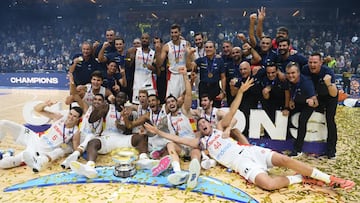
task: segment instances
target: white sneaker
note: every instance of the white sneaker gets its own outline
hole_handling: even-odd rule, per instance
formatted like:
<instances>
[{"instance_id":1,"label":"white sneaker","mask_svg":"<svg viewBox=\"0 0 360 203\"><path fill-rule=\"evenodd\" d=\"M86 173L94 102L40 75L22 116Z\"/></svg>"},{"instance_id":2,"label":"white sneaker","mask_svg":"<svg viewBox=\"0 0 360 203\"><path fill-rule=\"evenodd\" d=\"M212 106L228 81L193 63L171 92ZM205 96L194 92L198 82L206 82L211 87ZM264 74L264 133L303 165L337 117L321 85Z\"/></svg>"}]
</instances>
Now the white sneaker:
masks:
<instances>
[{"instance_id":1,"label":"white sneaker","mask_svg":"<svg viewBox=\"0 0 360 203\"><path fill-rule=\"evenodd\" d=\"M67 169L70 168L70 163L73 161L77 161L79 157L77 153L74 152L71 154L60 164L63 169Z\"/></svg>"},{"instance_id":2,"label":"white sneaker","mask_svg":"<svg viewBox=\"0 0 360 203\"><path fill-rule=\"evenodd\" d=\"M189 166L189 178L187 182L187 188L191 188L191 189L196 187L198 178L199 177L201 168L200 165L199 161L196 159L192 159Z\"/></svg>"},{"instance_id":3,"label":"white sneaker","mask_svg":"<svg viewBox=\"0 0 360 203\"><path fill-rule=\"evenodd\" d=\"M207 160L202 160L201 163L201 167L206 170L210 169L211 168L216 166L216 161L213 159L205 159Z\"/></svg>"},{"instance_id":4,"label":"white sneaker","mask_svg":"<svg viewBox=\"0 0 360 203\"><path fill-rule=\"evenodd\" d=\"M71 161L73 162L70 162L70 166L71 170L73 170L76 174L86 176L88 178L96 178L97 176L98 175L96 170L95 167L75 161Z\"/></svg>"},{"instance_id":5,"label":"white sneaker","mask_svg":"<svg viewBox=\"0 0 360 203\"><path fill-rule=\"evenodd\" d=\"M160 161L158 160L148 159L149 158L145 159L142 159L137 161L136 164L137 168L142 169L151 169L155 166L159 164Z\"/></svg>"},{"instance_id":6,"label":"white sneaker","mask_svg":"<svg viewBox=\"0 0 360 203\"><path fill-rule=\"evenodd\" d=\"M36 173L40 171L47 162L48 164L49 159L45 156L39 154L38 152L34 153L33 153L29 151L24 151L23 154L23 158L25 163Z\"/></svg>"},{"instance_id":7,"label":"white sneaker","mask_svg":"<svg viewBox=\"0 0 360 203\"><path fill-rule=\"evenodd\" d=\"M0 168L5 169L13 168L21 165L22 163L22 156L10 156L8 157L3 157L0 161Z\"/></svg>"},{"instance_id":8,"label":"white sneaker","mask_svg":"<svg viewBox=\"0 0 360 203\"><path fill-rule=\"evenodd\" d=\"M179 185L184 183L188 180L189 176L189 173L185 171L180 171L169 175L167 178L168 182L173 185Z\"/></svg>"}]
</instances>

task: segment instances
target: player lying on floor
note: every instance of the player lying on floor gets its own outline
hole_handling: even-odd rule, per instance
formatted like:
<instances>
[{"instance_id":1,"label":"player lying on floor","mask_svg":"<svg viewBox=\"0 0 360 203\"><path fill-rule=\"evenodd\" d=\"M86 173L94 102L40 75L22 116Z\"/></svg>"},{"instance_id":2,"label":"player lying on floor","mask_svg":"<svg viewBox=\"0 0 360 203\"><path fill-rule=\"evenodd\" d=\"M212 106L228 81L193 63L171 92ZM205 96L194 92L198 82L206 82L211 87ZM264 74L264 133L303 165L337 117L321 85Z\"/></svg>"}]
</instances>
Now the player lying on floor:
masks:
<instances>
[{"instance_id":1,"label":"player lying on floor","mask_svg":"<svg viewBox=\"0 0 360 203\"><path fill-rule=\"evenodd\" d=\"M240 145L229 137L223 137L223 131L213 128L210 122L204 118L198 119L198 129L201 134L201 138L186 138L177 136L162 132L155 127L149 124L145 124L145 128L152 133L157 134L172 141L203 150L207 150L210 156L222 165L236 171L247 180L264 189L269 190L273 190L283 188L293 184L305 182L306 183L312 183L320 185L325 185L325 183L333 187L340 187L346 189L352 189L356 184L352 181L339 178L325 173L304 163L266 148L250 145ZM231 105L229 111L221 122L222 128L226 130L229 126L231 120L241 102L243 93L253 85L253 80L248 79L239 89L235 99ZM266 171L273 166L283 167L291 169L298 173L297 175L285 176L270 176Z\"/></svg>"},{"instance_id":2,"label":"player lying on floor","mask_svg":"<svg viewBox=\"0 0 360 203\"><path fill-rule=\"evenodd\" d=\"M56 102L48 101L34 106L34 110L40 114L53 120L51 127L40 136L28 128L12 121L4 120L0 120L0 140L8 133L16 143L26 147L25 150L15 155L4 158L0 161L0 168L10 168L20 166L24 162L35 172L39 172L46 163L53 161L67 154L72 152L73 148L70 141L75 136L79 136L78 124L79 120L83 113L83 110L79 107L72 107L67 116L61 114L48 111L45 108L53 105Z\"/></svg>"}]
</instances>

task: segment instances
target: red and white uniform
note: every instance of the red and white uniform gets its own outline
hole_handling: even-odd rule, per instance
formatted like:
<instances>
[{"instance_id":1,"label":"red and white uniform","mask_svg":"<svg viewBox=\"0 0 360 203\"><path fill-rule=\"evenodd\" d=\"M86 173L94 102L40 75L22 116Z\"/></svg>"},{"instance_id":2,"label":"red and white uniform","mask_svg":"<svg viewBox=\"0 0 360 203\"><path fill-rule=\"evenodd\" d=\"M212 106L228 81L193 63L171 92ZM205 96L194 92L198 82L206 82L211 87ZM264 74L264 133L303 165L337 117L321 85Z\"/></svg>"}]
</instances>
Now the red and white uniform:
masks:
<instances>
[{"instance_id":1,"label":"red and white uniform","mask_svg":"<svg viewBox=\"0 0 360 203\"><path fill-rule=\"evenodd\" d=\"M257 146L251 145L239 145L236 141L231 138L223 138L222 135L223 132L218 130L214 130L210 136L205 136L200 139L200 146L201 150L208 150L210 157L211 157L224 166L233 170L237 172L246 179L251 181L254 183L256 176L261 173L265 173L270 168L274 166L271 161L272 155L272 150L265 148Z\"/></svg>"},{"instance_id":2,"label":"red and white uniform","mask_svg":"<svg viewBox=\"0 0 360 203\"><path fill-rule=\"evenodd\" d=\"M133 93L132 102L136 104L139 104L138 95L139 90L142 89L147 90L149 94L156 94L156 81L153 75L152 71L147 68L146 64L153 64L155 55L155 51L151 49L148 53L143 52L142 48L140 47L136 49L135 62L135 70L134 74Z\"/></svg>"},{"instance_id":3,"label":"red and white uniform","mask_svg":"<svg viewBox=\"0 0 360 203\"><path fill-rule=\"evenodd\" d=\"M167 133L169 133L168 125L167 120L167 116L166 112L164 108L162 108L158 114L157 114L150 110L150 120L153 125L157 126L157 128ZM169 140L157 135L153 135L155 136L149 136L148 139L148 151L152 151L162 149L166 146L169 141Z\"/></svg>"},{"instance_id":4,"label":"red and white uniform","mask_svg":"<svg viewBox=\"0 0 360 203\"><path fill-rule=\"evenodd\" d=\"M178 69L179 66L185 66L186 64L186 58L185 56L187 43L186 40L181 40L179 46L174 44L172 41L168 42L167 44L169 48L168 54L167 58L168 58L169 71L168 72L168 82L167 87L166 96L172 95L176 97L177 99L185 90L185 85L182 74L179 74Z\"/></svg>"},{"instance_id":5,"label":"red and white uniform","mask_svg":"<svg viewBox=\"0 0 360 203\"><path fill-rule=\"evenodd\" d=\"M116 109L115 105L111 104L109 106L109 110L106 116L104 122L105 122L104 127L104 129L100 137L95 138L95 139L99 139L101 142L101 149L97 152L101 154L106 154L117 148L124 147L133 147L131 143L131 141L132 135L127 135L123 134L124 132L116 127L116 121L119 120L121 124L125 124L124 123L123 119L119 112L116 111Z\"/></svg>"},{"instance_id":6,"label":"red and white uniform","mask_svg":"<svg viewBox=\"0 0 360 203\"><path fill-rule=\"evenodd\" d=\"M80 130L81 134L80 139L80 146L84 149L86 149L88 142L95 137L100 135L102 133L105 123L104 124L104 119L101 119L95 122L90 124L88 120L93 110L93 106L90 106L87 111L83 116L82 118L82 122L80 124Z\"/></svg>"},{"instance_id":7,"label":"red and white uniform","mask_svg":"<svg viewBox=\"0 0 360 203\"><path fill-rule=\"evenodd\" d=\"M179 110L176 116L172 116L170 112L167 116L168 122L168 127L170 134L175 134L181 137L185 137L194 138L196 137L193 131L192 125L191 124L189 118L182 113L181 110ZM182 147L183 152L179 155L182 156L188 156L190 155L191 147L185 145L181 145Z\"/></svg>"},{"instance_id":8,"label":"red and white uniform","mask_svg":"<svg viewBox=\"0 0 360 203\"><path fill-rule=\"evenodd\" d=\"M89 106L91 106L93 101L93 99L95 95L93 92L92 87L92 86L90 83L85 85L86 86L86 90L87 90L83 98L83 101ZM101 94L105 97L106 88L102 86L100 88L99 94Z\"/></svg>"},{"instance_id":9,"label":"red and white uniform","mask_svg":"<svg viewBox=\"0 0 360 203\"><path fill-rule=\"evenodd\" d=\"M214 128L218 127L216 126L219 120L217 114L217 112L219 109L215 107L212 107L212 111L211 111L210 115L207 115L205 111L206 110L204 110L200 107L199 106L200 117L203 118L207 119L211 124L213 128Z\"/></svg>"}]
</instances>

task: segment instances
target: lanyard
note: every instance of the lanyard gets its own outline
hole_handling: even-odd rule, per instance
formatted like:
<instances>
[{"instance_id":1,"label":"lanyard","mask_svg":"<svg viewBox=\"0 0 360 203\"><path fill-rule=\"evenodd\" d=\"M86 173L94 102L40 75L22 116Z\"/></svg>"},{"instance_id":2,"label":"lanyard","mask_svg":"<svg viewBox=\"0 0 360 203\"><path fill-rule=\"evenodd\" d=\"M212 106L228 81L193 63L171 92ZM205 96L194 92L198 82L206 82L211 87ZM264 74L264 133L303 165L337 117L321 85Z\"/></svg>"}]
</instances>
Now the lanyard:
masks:
<instances>
[{"instance_id":1,"label":"lanyard","mask_svg":"<svg viewBox=\"0 0 360 203\"><path fill-rule=\"evenodd\" d=\"M159 115L164 111L159 111L159 112L156 117L156 122L154 119L154 112L152 113L152 117L151 120L152 118L152 123L157 126L158 125Z\"/></svg>"},{"instance_id":2,"label":"lanyard","mask_svg":"<svg viewBox=\"0 0 360 203\"><path fill-rule=\"evenodd\" d=\"M88 93L92 93L92 84L90 84L90 87L88 91L86 92Z\"/></svg>"},{"instance_id":3,"label":"lanyard","mask_svg":"<svg viewBox=\"0 0 360 203\"><path fill-rule=\"evenodd\" d=\"M101 123L102 125L102 127L99 133L100 136L101 134L105 128L106 123L106 119L103 117L102 119L98 119L100 120L95 123L97 123L96 127L94 124L95 122L93 123L91 123L93 130L93 131L95 134L97 129L100 125Z\"/></svg>"},{"instance_id":4,"label":"lanyard","mask_svg":"<svg viewBox=\"0 0 360 203\"><path fill-rule=\"evenodd\" d=\"M210 123L211 123L213 115L213 109L214 109L212 106L210 114L210 118L208 119ZM204 118L207 119L206 111L204 111Z\"/></svg>"},{"instance_id":5,"label":"lanyard","mask_svg":"<svg viewBox=\"0 0 360 203\"><path fill-rule=\"evenodd\" d=\"M208 59L206 56L206 61L208 73L212 73L214 67L215 61L215 55L212 62L212 63L210 67L209 69L209 67Z\"/></svg>"},{"instance_id":6,"label":"lanyard","mask_svg":"<svg viewBox=\"0 0 360 203\"><path fill-rule=\"evenodd\" d=\"M208 137L206 140L206 149L208 149L208 144L209 140L214 133L216 133L216 130L213 130L213 131Z\"/></svg>"},{"instance_id":7,"label":"lanyard","mask_svg":"<svg viewBox=\"0 0 360 203\"><path fill-rule=\"evenodd\" d=\"M205 55L205 51L203 51L203 52L200 56L200 49L198 47L197 50L199 58L206 56Z\"/></svg>"},{"instance_id":8,"label":"lanyard","mask_svg":"<svg viewBox=\"0 0 360 203\"><path fill-rule=\"evenodd\" d=\"M172 127L175 132L176 135L179 135L178 129L178 125L176 129L175 126L173 124L172 120L172 116L170 113L170 123ZM179 115L182 113L178 112L178 116Z\"/></svg>"},{"instance_id":9,"label":"lanyard","mask_svg":"<svg viewBox=\"0 0 360 203\"><path fill-rule=\"evenodd\" d=\"M149 107L148 107L145 109L144 110L140 104L138 107L138 115L141 115L139 116L140 118L143 114L143 111L145 111L145 113L149 112Z\"/></svg>"},{"instance_id":10,"label":"lanyard","mask_svg":"<svg viewBox=\"0 0 360 203\"><path fill-rule=\"evenodd\" d=\"M180 41L178 53L176 50L176 47L174 43L173 46L175 58L176 63L180 62L179 61L180 55L180 47L181 43Z\"/></svg>"},{"instance_id":11,"label":"lanyard","mask_svg":"<svg viewBox=\"0 0 360 203\"><path fill-rule=\"evenodd\" d=\"M267 86L270 86L268 85L273 86L275 85L275 79L271 81L272 80L269 80L267 82Z\"/></svg>"},{"instance_id":12,"label":"lanyard","mask_svg":"<svg viewBox=\"0 0 360 203\"><path fill-rule=\"evenodd\" d=\"M296 97L296 95L300 86L300 80L295 86L295 87L291 92L291 99L294 101Z\"/></svg>"},{"instance_id":13,"label":"lanyard","mask_svg":"<svg viewBox=\"0 0 360 203\"><path fill-rule=\"evenodd\" d=\"M66 130L65 126L65 122L63 126L63 131L62 136L64 145L66 142L66 131L64 130ZM69 129L69 136L73 135L75 126L74 126L71 131Z\"/></svg>"},{"instance_id":14,"label":"lanyard","mask_svg":"<svg viewBox=\"0 0 360 203\"><path fill-rule=\"evenodd\" d=\"M143 66L147 68L147 64L149 59L149 55L151 54L147 53L146 61L145 59L144 52L142 49L142 54Z\"/></svg>"}]
</instances>

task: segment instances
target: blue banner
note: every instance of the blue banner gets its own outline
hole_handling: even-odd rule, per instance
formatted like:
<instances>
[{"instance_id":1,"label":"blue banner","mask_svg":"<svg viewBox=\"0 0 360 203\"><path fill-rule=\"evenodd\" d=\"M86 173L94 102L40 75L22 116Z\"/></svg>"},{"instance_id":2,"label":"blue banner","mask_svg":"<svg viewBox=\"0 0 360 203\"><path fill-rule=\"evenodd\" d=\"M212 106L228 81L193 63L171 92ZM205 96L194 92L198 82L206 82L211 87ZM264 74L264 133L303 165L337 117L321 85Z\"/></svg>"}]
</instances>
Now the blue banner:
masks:
<instances>
[{"instance_id":1,"label":"blue banner","mask_svg":"<svg viewBox=\"0 0 360 203\"><path fill-rule=\"evenodd\" d=\"M67 73L4 73L0 74L0 86L5 87L10 87L31 88L41 88L64 89L69 89L68 80L66 74Z\"/></svg>"}]
</instances>

